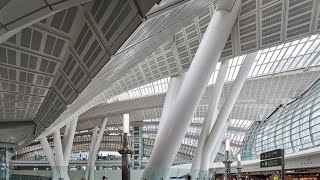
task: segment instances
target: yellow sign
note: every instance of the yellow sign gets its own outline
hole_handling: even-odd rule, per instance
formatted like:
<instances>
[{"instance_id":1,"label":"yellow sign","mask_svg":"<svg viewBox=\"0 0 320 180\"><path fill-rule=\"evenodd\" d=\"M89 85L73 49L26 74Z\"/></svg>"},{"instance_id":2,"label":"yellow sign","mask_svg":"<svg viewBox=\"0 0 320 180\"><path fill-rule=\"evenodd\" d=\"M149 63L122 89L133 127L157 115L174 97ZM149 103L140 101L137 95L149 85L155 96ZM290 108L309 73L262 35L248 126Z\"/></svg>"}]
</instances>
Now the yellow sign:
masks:
<instances>
[{"instance_id":1,"label":"yellow sign","mask_svg":"<svg viewBox=\"0 0 320 180\"><path fill-rule=\"evenodd\" d=\"M274 180L279 180L279 179L278 175L274 175Z\"/></svg>"}]
</instances>

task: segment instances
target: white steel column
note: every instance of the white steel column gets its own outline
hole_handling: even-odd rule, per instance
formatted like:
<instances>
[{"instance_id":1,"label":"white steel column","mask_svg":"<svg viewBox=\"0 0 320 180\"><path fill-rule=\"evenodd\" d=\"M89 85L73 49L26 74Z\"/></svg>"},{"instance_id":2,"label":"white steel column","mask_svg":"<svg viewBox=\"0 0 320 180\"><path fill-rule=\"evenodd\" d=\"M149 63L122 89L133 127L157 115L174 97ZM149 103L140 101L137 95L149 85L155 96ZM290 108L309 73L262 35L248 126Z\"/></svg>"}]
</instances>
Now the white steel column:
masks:
<instances>
[{"instance_id":1,"label":"white steel column","mask_svg":"<svg viewBox=\"0 0 320 180\"><path fill-rule=\"evenodd\" d=\"M229 124L227 123L225 123L223 131L219 136L218 143L218 145L214 147L213 151L212 151L210 156L210 160L209 164L211 165L212 163L212 166L215 159L218 152L219 152L220 146L221 145L226 134L228 129Z\"/></svg>"},{"instance_id":2,"label":"white steel column","mask_svg":"<svg viewBox=\"0 0 320 180\"><path fill-rule=\"evenodd\" d=\"M65 127L65 128L62 140L62 148L64 149L66 145L68 134L70 127L70 126L72 122L72 121L68 123Z\"/></svg>"},{"instance_id":3,"label":"white steel column","mask_svg":"<svg viewBox=\"0 0 320 180\"><path fill-rule=\"evenodd\" d=\"M62 147L62 144L60 134L60 130L55 131L53 135L55 155L53 153L50 147L46 138L47 137L40 138L40 141L47 157L53 173L53 179L64 178L64 180L69 180L68 171L68 166L71 152L73 144L73 141L76 129L78 119L76 119L71 122L71 124L67 125L64 136L65 142L66 142L65 147Z\"/></svg>"},{"instance_id":4,"label":"white steel column","mask_svg":"<svg viewBox=\"0 0 320 180\"><path fill-rule=\"evenodd\" d=\"M64 147L63 155L64 159L64 163L67 168L69 164L70 155L72 150L74 138L75 133L77 125L78 119L77 117L76 119L75 119L68 124L70 124L69 127L68 134L65 146Z\"/></svg>"},{"instance_id":5,"label":"white steel column","mask_svg":"<svg viewBox=\"0 0 320 180\"><path fill-rule=\"evenodd\" d=\"M52 171L52 179L54 180L58 180L59 176L60 177L58 172L57 171L57 167L55 161L54 155L50 146L48 142L46 137L42 137L41 139L40 137L40 142L42 146L44 152L46 156Z\"/></svg>"},{"instance_id":6,"label":"white steel column","mask_svg":"<svg viewBox=\"0 0 320 180\"><path fill-rule=\"evenodd\" d=\"M93 153L91 152L93 152L93 148L97 138L98 126L97 126L93 129L93 133L91 139L90 148L88 156L87 164L84 177L87 180L88 180L89 173L90 169L90 163L91 157Z\"/></svg>"},{"instance_id":7,"label":"white steel column","mask_svg":"<svg viewBox=\"0 0 320 180\"><path fill-rule=\"evenodd\" d=\"M223 130L223 132L219 135L218 135L219 137L218 142L220 142L216 147L215 145L213 152L211 154L209 164L213 166L213 163L218 152L222 143L228 128L228 124L226 122ZM208 175L209 174L207 170L200 170L199 177L199 179L206 179Z\"/></svg>"},{"instance_id":8,"label":"white steel column","mask_svg":"<svg viewBox=\"0 0 320 180\"><path fill-rule=\"evenodd\" d=\"M90 165L89 169L90 167L89 176L89 180L94 180L94 172L95 164L98 152L100 147L101 141L103 137L106 126L108 120L106 116L103 122L99 131L99 133L97 137L96 141L94 145L94 147L92 151L92 155L90 161Z\"/></svg>"},{"instance_id":9,"label":"white steel column","mask_svg":"<svg viewBox=\"0 0 320 180\"><path fill-rule=\"evenodd\" d=\"M220 57L222 51L235 23L239 10L240 4L240 0L229 0L230 3L221 3L226 1L221 0L217 2L220 7L221 8L216 10L210 22L193 60L180 89L173 106L169 111L166 123L166 128L162 129L162 135L156 141L150 158L147 164L147 167L144 171L142 178L153 179L158 179L162 176L165 179L168 173L165 169L169 168L172 164L191 121L194 113L203 95L211 76ZM225 8L218 3L232 5Z\"/></svg>"},{"instance_id":10,"label":"white steel column","mask_svg":"<svg viewBox=\"0 0 320 180\"><path fill-rule=\"evenodd\" d=\"M182 83L185 76L185 74L179 74L181 75L174 76L170 78L170 83L169 81L168 89L166 95L165 101L163 107L158 129L156 138L157 140L162 131L163 127L165 127L166 121L168 115L169 109L171 109L177 95L180 89Z\"/></svg>"},{"instance_id":11,"label":"white steel column","mask_svg":"<svg viewBox=\"0 0 320 180\"><path fill-rule=\"evenodd\" d=\"M220 142L218 142L219 136L222 133L229 116L238 97L244 84L247 77L254 61L257 53L251 53L246 56L237 76L227 97L220 111L216 121L207 139L202 153L201 164L200 170L203 171L208 171L209 166L209 162L211 154L215 146L218 146Z\"/></svg>"},{"instance_id":12,"label":"white steel column","mask_svg":"<svg viewBox=\"0 0 320 180\"><path fill-rule=\"evenodd\" d=\"M200 170L201 158L204 145L209 134L216 120L218 112L218 107L222 91L227 73L228 67L230 60L227 60L222 62L218 73L217 79L214 86L212 97L208 110L207 115L203 123L201 132L197 147L195 151L195 155L192 162L191 174L193 178L194 178L198 177L198 174Z\"/></svg>"},{"instance_id":13,"label":"white steel column","mask_svg":"<svg viewBox=\"0 0 320 180\"><path fill-rule=\"evenodd\" d=\"M67 168L69 167L65 167L65 163L64 160L62 147L60 134L60 130L56 130L58 131L55 131L53 135L54 135L54 142L55 156L56 164L58 167L61 177L65 179L63 180L69 180L69 179L67 172Z\"/></svg>"}]
</instances>

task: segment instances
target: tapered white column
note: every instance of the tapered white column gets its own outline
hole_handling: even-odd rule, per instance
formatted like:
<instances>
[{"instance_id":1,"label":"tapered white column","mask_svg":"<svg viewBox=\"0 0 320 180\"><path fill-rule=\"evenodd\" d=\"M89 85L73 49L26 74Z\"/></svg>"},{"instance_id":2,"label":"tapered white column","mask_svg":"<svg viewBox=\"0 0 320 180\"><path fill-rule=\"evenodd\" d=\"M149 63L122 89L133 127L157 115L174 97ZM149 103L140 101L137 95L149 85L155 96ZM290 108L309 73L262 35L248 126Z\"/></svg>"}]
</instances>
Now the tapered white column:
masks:
<instances>
[{"instance_id":1,"label":"tapered white column","mask_svg":"<svg viewBox=\"0 0 320 180\"><path fill-rule=\"evenodd\" d=\"M181 75L174 76L170 78L170 83L169 81L168 89L166 95L165 101L164 103L162 112L160 120L156 138L157 140L162 131L163 127L166 127L166 122L169 110L170 109L172 108L173 104L178 93L180 89L182 83L185 76L185 74L179 74Z\"/></svg>"},{"instance_id":2,"label":"tapered white column","mask_svg":"<svg viewBox=\"0 0 320 180\"><path fill-rule=\"evenodd\" d=\"M107 117L106 117L103 122L99 131L99 133L97 137L96 142L95 142L90 161L90 165L89 169L90 167L89 176L89 180L94 180L94 172L95 164L98 152L100 147L101 141L103 137L106 126L108 120Z\"/></svg>"},{"instance_id":3,"label":"tapered white column","mask_svg":"<svg viewBox=\"0 0 320 180\"><path fill-rule=\"evenodd\" d=\"M219 136L218 143L218 145L214 147L213 151L211 153L210 158L209 167L211 167L210 165L212 164L213 166L213 164L218 152L219 152L220 148L220 147L227 132L229 124L225 123L224 128L222 132Z\"/></svg>"},{"instance_id":4,"label":"tapered white column","mask_svg":"<svg viewBox=\"0 0 320 180\"><path fill-rule=\"evenodd\" d=\"M224 84L227 73L228 67L230 60L227 60L222 62L219 70L216 82L213 89L212 99L208 109L208 112L206 117L203 123L201 132L197 147L195 151L195 155L192 162L191 175L194 179L197 177L200 170L201 158L204 145L207 138L216 120L218 112L218 107L220 100L221 94Z\"/></svg>"},{"instance_id":5,"label":"tapered white column","mask_svg":"<svg viewBox=\"0 0 320 180\"><path fill-rule=\"evenodd\" d=\"M87 164L84 177L87 180L88 180L90 169L90 163L91 157L93 154L93 150L95 142L96 142L98 130L98 126L97 126L93 129L93 133L91 139L90 148L88 156Z\"/></svg>"},{"instance_id":6,"label":"tapered white column","mask_svg":"<svg viewBox=\"0 0 320 180\"><path fill-rule=\"evenodd\" d=\"M234 82L230 91L220 111L216 121L207 139L202 153L201 164L200 170L204 171L208 171L209 167L209 162L211 154L215 146L218 146L220 142L218 142L219 138L219 135L222 134L224 128L229 116L238 97L244 84L247 77L254 61L257 53L252 53L247 55Z\"/></svg>"},{"instance_id":7,"label":"tapered white column","mask_svg":"<svg viewBox=\"0 0 320 180\"><path fill-rule=\"evenodd\" d=\"M65 162L64 160L62 146L60 134L60 130L56 130L58 131L55 131L53 135L54 135L54 142L55 156L56 164L58 167L60 174L61 177L65 179L63 180L69 180L69 178L67 172L67 167L65 167Z\"/></svg>"},{"instance_id":8,"label":"tapered white column","mask_svg":"<svg viewBox=\"0 0 320 180\"><path fill-rule=\"evenodd\" d=\"M169 110L168 116L166 122L166 128L163 128L160 137L156 139L154 148L148 162L142 178L153 179L160 179L160 177L166 178L168 173L167 169L171 166L192 119L192 117L198 106L206 88L210 78L220 57L220 55L229 36L235 23L239 10L240 4L240 0L229 0L236 3L232 4L231 9L223 9L223 7L216 11L213 16L204 35L190 67L182 84L173 106L173 108ZM222 2L224 1L218 1L218 4Z\"/></svg>"},{"instance_id":9,"label":"tapered white column","mask_svg":"<svg viewBox=\"0 0 320 180\"><path fill-rule=\"evenodd\" d=\"M72 122L72 121L68 123L65 127L65 128L62 140L62 148L64 149L65 148L68 136L68 131L69 133L70 126Z\"/></svg>"},{"instance_id":10,"label":"tapered white column","mask_svg":"<svg viewBox=\"0 0 320 180\"><path fill-rule=\"evenodd\" d=\"M51 148L48 142L46 137L42 137L41 139L40 137L40 142L42 146L44 152L46 156L52 171L52 179L54 180L58 180L59 176L60 177L58 172L57 170L57 166L55 162L55 158Z\"/></svg>"},{"instance_id":11,"label":"tapered white column","mask_svg":"<svg viewBox=\"0 0 320 180\"><path fill-rule=\"evenodd\" d=\"M70 122L68 133L68 134L66 142L63 153L64 161L65 166L68 167L70 158L70 155L72 150L74 138L75 133L77 125L78 119L79 118L77 118Z\"/></svg>"},{"instance_id":12,"label":"tapered white column","mask_svg":"<svg viewBox=\"0 0 320 180\"><path fill-rule=\"evenodd\" d=\"M225 126L222 133L219 135L219 139L218 142L220 142L216 147L215 145L213 152L211 154L209 164L213 166L208 166L210 167L214 166L214 161L216 156L220 149L221 143L222 143L228 128L228 124L226 123L225 122ZM208 171L206 170L200 170L199 177L199 179L208 179Z\"/></svg>"}]
</instances>

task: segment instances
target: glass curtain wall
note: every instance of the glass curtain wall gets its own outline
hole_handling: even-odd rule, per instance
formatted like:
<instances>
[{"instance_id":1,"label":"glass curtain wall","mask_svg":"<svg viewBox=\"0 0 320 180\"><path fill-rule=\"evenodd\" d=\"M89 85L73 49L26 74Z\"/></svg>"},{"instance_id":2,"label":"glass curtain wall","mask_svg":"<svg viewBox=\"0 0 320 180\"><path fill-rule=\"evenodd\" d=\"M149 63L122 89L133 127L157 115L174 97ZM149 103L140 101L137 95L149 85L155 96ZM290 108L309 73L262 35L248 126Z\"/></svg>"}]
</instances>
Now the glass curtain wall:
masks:
<instances>
[{"instance_id":1,"label":"glass curtain wall","mask_svg":"<svg viewBox=\"0 0 320 180\"><path fill-rule=\"evenodd\" d=\"M9 165L10 165L11 154L8 150L10 149L2 147L1 149L0 147L0 178L3 179L9 179L9 167L10 169Z\"/></svg>"},{"instance_id":2,"label":"glass curtain wall","mask_svg":"<svg viewBox=\"0 0 320 180\"><path fill-rule=\"evenodd\" d=\"M259 159L260 153L277 149L284 149L286 154L293 153L320 145L320 78L302 95L288 104L279 106L265 121L259 122L255 122L250 128L243 141L242 156L245 159Z\"/></svg>"}]
</instances>

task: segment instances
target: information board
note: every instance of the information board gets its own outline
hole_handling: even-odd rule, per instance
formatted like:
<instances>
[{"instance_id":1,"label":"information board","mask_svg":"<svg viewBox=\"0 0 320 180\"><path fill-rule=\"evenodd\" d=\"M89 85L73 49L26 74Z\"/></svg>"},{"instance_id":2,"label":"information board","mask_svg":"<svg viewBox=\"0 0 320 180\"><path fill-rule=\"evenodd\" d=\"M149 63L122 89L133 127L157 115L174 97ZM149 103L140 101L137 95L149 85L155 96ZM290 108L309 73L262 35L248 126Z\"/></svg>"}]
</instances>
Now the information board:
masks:
<instances>
[{"instance_id":1,"label":"information board","mask_svg":"<svg viewBox=\"0 0 320 180\"><path fill-rule=\"evenodd\" d=\"M284 150L282 149L277 149L272 151L261 153L260 156L260 160L272 159L277 158L281 158L283 156L284 152Z\"/></svg>"},{"instance_id":2,"label":"information board","mask_svg":"<svg viewBox=\"0 0 320 180\"><path fill-rule=\"evenodd\" d=\"M277 166L281 166L282 164L282 158L274 158L276 159L271 159L260 161L260 168L271 167Z\"/></svg>"}]
</instances>

